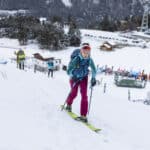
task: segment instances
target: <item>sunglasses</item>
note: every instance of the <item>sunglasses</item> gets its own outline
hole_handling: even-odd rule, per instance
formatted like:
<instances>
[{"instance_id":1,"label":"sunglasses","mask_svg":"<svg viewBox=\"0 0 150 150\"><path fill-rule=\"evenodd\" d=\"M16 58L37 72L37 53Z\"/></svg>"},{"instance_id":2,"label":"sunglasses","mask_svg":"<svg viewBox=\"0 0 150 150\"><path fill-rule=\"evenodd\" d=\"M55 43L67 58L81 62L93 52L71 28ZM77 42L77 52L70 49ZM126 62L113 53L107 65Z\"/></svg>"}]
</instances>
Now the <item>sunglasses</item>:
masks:
<instances>
[{"instance_id":1,"label":"sunglasses","mask_svg":"<svg viewBox=\"0 0 150 150\"><path fill-rule=\"evenodd\" d=\"M88 51L90 51L90 47L89 46L85 46L81 49Z\"/></svg>"}]
</instances>

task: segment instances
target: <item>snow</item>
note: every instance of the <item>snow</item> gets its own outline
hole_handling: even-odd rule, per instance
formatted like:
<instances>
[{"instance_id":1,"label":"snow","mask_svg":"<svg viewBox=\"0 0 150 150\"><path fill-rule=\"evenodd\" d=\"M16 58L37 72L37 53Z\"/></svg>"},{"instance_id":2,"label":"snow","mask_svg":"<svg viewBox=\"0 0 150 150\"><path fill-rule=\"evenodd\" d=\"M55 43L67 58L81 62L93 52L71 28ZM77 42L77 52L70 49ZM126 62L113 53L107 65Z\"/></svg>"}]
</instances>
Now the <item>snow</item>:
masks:
<instances>
[{"instance_id":1,"label":"snow","mask_svg":"<svg viewBox=\"0 0 150 150\"><path fill-rule=\"evenodd\" d=\"M17 10L1 10L0 8L0 15L14 15L18 13L23 13L24 14L28 12L28 10L21 9Z\"/></svg>"},{"instance_id":2,"label":"snow","mask_svg":"<svg viewBox=\"0 0 150 150\"><path fill-rule=\"evenodd\" d=\"M40 72L34 73L33 69L27 68L23 71L17 69L15 64L9 59L15 56L13 52L22 47L24 49L27 56L31 57L33 53L38 52L47 57L52 56L62 59L62 64L68 64L71 52L75 49L73 46L58 52L49 52L45 50L39 50L38 46L34 44L30 44L26 46L19 46L17 40L2 38L0 41L0 59L9 61L7 64L0 64L0 80L1 84L0 89L0 116L1 120L0 127L0 149L19 150L58 150L62 149L69 150L78 150L82 149L91 150L149 150L150 145L149 141L150 129L149 131L150 123L149 115L150 113L150 106L140 102L135 103L128 100L128 89L131 93L131 99L143 99L149 96L149 92L150 86L149 81L144 89L127 88L115 87L113 77L112 75L97 74L97 79L102 80L102 84L94 87L90 113L88 117L89 121L97 127L99 127L103 130L98 134L91 131L85 126L80 123L73 120L64 112L60 111L60 107L64 102L69 92L69 78L66 73L62 70L54 72L54 78L48 78L46 74ZM87 30L82 30L83 42L89 42L92 48L91 54L96 64L102 65L114 66L114 69L121 68L137 70L141 70L145 69L145 73L150 73L150 53L149 48L133 47L125 47L121 49L116 49L112 52L99 51L99 47L102 41L84 36L84 32L97 36L99 32ZM73 111L79 114L80 98L80 93L73 104ZM112 33L105 32L101 32L101 35L109 36ZM106 93L103 92L105 82L106 84ZM88 93L90 94L90 88Z\"/></svg>"},{"instance_id":3,"label":"snow","mask_svg":"<svg viewBox=\"0 0 150 150\"><path fill-rule=\"evenodd\" d=\"M150 47L148 46L149 44L144 40L142 39L148 39L149 42L150 40L150 36L144 34L140 32L121 33L117 32L116 33L112 32L108 32L92 30L89 30L89 32L86 32L86 30L83 30L83 34L87 37L91 37L90 38L95 40L100 41L100 40L106 42L104 41L114 42L118 44L125 45L133 46L136 47L140 47L144 48L145 47ZM141 38L138 38L139 37Z\"/></svg>"},{"instance_id":4,"label":"snow","mask_svg":"<svg viewBox=\"0 0 150 150\"><path fill-rule=\"evenodd\" d=\"M62 2L63 2L65 6L70 7L72 6L72 4L70 0L62 0Z\"/></svg>"}]
</instances>

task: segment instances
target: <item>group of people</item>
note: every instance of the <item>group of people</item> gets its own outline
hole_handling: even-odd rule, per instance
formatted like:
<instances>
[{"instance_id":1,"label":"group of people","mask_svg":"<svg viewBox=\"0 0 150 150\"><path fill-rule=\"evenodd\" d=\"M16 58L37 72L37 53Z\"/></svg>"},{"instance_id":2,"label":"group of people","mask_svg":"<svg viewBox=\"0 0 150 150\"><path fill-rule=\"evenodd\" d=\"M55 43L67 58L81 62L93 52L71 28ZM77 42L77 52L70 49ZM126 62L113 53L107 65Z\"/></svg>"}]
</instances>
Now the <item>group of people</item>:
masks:
<instances>
[{"instance_id":1,"label":"group of people","mask_svg":"<svg viewBox=\"0 0 150 150\"><path fill-rule=\"evenodd\" d=\"M146 74L144 70L140 71L136 71L132 70L128 71L128 70L118 68L118 70L114 73L122 76L130 77L134 77L133 78L142 80L143 82L143 80L146 81L150 80L150 74Z\"/></svg>"},{"instance_id":2,"label":"group of people","mask_svg":"<svg viewBox=\"0 0 150 150\"><path fill-rule=\"evenodd\" d=\"M21 69L19 70L24 70L25 65L25 61L26 57L24 50L20 49L16 52L15 50L15 55L17 56L16 60L17 64L17 68ZM48 74L48 78L51 74L51 77L53 77L54 65L53 59L52 59L48 61L47 62Z\"/></svg>"},{"instance_id":3,"label":"group of people","mask_svg":"<svg viewBox=\"0 0 150 150\"><path fill-rule=\"evenodd\" d=\"M67 111L70 112L72 111L72 105L74 100L77 96L78 92L79 87L80 89L81 98L80 109L80 120L84 122L88 122L87 116L88 110L88 97L87 93L88 89L89 69L90 66L91 70L91 74L90 83L91 88L96 85L96 76L97 70L94 63L93 59L91 57L91 48L89 44L90 43L83 43L81 47L81 48L74 50L72 54L71 55L71 59L67 67L67 74L68 74L70 78L69 81L70 85L70 89L71 89L65 102L65 106L64 106ZM16 54L17 56L17 68L19 65L19 69L24 69L25 54L23 50L20 49ZM48 71L48 77L49 77L51 73L51 77L53 77L54 65L54 64L53 60L49 60L47 63Z\"/></svg>"},{"instance_id":4,"label":"group of people","mask_svg":"<svg viewBox=\"0 0 150 150\"><path fill-rule=\"evenodd\" d=\"M67 68L67 73L70 77L70 84L71 90L67 98L66 103L67 104L65 108L68 112L72 111L72 105L74 100L78 93L78 88L80 88L81 97L80 114L80 119L85 122L88 122L87 116L88 108L88 100L87 91L88 83L89 67L90 67L92 72L91 83L91 87L95 86L96 84L96 78L95 80L96 72L96 68L93 60L91 57L91 48L89 44L88 43L84 43L80 49L75 50L76 56L70 60L70 61ZM24 70L24 64L26 56L25 57L25 52L21 49L17 52L15 52L15 53L17 57L17 66L20 69ZM53 60L51 60L47 62L48 72L48 77L51 75L53 78L54 64Z\"/></svg>"}]
</instances>

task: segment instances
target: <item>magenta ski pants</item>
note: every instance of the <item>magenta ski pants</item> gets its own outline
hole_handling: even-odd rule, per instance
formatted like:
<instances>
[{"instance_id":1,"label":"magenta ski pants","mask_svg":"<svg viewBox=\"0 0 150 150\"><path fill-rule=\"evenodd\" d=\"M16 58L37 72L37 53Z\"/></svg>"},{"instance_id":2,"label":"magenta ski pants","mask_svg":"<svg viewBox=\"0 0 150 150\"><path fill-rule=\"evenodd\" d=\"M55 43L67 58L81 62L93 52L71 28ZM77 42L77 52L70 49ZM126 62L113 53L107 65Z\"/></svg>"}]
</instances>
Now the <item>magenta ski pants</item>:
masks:
<instances>
[{"instance_id":1,"label":"magenta ski pants","mask_svg":"<svg viewBox=\"0 0 150 150\"><path fill-rule=\"evenodd\" d=\"M88 100L87 91L88 77L83 78L81 81L77 81L77 84L76 81L70 80L70 85L72 90L71 91L67 99L67 103L68 105L72 105L73 101L74 100L78 93L78 88L80 87L81 98L80 111L80 115L86 116L87 115L88 107Z\"/></svg>"}]
</instances>

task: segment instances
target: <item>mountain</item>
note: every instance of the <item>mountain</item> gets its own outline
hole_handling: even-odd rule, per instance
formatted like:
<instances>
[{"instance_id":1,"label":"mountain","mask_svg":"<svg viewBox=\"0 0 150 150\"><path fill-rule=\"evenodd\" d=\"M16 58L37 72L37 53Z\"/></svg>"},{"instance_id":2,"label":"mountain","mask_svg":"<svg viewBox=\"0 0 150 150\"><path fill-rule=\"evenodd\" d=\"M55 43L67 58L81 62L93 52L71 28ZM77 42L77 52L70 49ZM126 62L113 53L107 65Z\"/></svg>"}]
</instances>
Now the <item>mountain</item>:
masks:
<instances>
[{"instance_id":1,"label":"mountain","mask_svg":"<svg viewBox=\"0 0 150 150\"><path fill-rule=\"evenodd\" d=\"M78 22L82 22L82 24L86 24L86 23L98 21L102 20L105 15L109 16L109 18L114 19L122 19L131 15L141 15L143 10L143 8L140 0L12 0L1 0L0 3L0 9L7 9L11 10L18 9L29 9L33 15L43 16L50 17L54 15L59 16L60 16L66 19L70 16L74 16Z\"/></svg>"}]
</instances>

